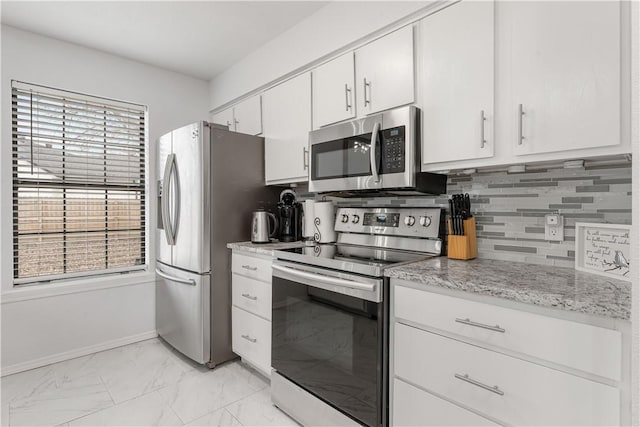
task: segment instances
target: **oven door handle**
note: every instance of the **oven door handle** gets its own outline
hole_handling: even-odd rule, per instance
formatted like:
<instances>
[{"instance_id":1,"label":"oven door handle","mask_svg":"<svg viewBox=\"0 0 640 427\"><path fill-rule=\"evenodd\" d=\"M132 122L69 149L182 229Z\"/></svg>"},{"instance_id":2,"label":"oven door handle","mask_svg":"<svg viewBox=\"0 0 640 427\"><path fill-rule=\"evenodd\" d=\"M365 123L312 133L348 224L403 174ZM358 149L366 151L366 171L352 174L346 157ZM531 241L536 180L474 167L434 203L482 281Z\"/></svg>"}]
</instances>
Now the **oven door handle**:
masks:
<instances>
[{"instance_id":1,"label":"oven door handle","mask_svg":"<svg viewBox=\"0 0 640 427\"><path fill-rule=\"evenodd\" d=\"M376 291L376 284L363 283L337 278L305 272L275 264L273 264L271 269L286 273L290 275L299 277L303 279L309 279L324 283L329 285L340 286L363 291L372 292Z\"/></svg>"}]
</instances>

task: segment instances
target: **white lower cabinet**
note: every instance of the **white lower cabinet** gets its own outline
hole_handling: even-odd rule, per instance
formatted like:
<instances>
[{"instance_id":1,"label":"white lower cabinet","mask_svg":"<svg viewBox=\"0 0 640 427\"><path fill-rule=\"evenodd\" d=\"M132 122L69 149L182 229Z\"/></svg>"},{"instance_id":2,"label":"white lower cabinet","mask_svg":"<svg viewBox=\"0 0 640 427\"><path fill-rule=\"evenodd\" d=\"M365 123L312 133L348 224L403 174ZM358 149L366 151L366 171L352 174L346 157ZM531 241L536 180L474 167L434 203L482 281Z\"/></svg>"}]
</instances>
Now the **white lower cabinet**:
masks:
<instances>
[{"instance_id":1,"label":"white lower cabinet","mask_svg":"<svg viewBox=\"0 0 640 427\"><path fill-rule=\"evenodd\" d=\"M265 375L270 377L271 365L271 267L272 259L268 257L234 252L232 256L232 351Z\"/></svg>"},{"instance_id":2,"label":"white lower cabinet","mask_svg":"<svg viewBox=\"0 0 640 427\"><path fill-rule=\"evenodd\" d=\"M405 426L495 426L499 425L458 406L396 378L393 382L395 405L393 415L392 425L400 427Z\"/></svg>"},{"instance_id":3,"label":"white lower cabinet","mask_svg":"<svg viewBox=\"0 0 640 427\"><path fill-rule=\"evenodd\" d=\"M392 389L390 404L393 425L502 425L559 426L613 426L628 422L624 410L627 392L619 371L625 372L622 354L623 340L619 331L470 300L463 296L455 297L404 286L402 281L392 281L391 300L393 314L390 323L392 329L390 378Z\"/></svg>"},{"instance_id":4,"label":"white lower cabinet","mask_svg":"<svg viewBox=\"0 0 640 427\"><path fill-rule=\"evenodd\" d=\"M270 322L234 306L232 308L232 348L234 352L250 363L261 371L266 375L270 375L271 353L271 322Z\"/></svg>"}]
</instances>

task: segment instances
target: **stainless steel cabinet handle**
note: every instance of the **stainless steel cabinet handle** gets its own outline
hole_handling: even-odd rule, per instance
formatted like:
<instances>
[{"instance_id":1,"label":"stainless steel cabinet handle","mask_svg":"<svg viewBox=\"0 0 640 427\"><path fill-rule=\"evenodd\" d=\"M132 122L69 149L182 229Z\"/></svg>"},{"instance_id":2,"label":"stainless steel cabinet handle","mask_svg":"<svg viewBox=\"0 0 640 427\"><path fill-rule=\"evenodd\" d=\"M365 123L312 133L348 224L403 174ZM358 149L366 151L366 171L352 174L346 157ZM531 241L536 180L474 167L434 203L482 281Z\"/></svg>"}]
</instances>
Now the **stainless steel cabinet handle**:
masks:
<instances>
[{"instance_id":1,"label":"stainless steel cabinet handle","mask_svg":"<svg viewBox=\"0 0 640 427\"><path fill-rule=\"evenodd\" d=\"M255 267L251 267L250 265L242 265L241 267L248 270L253 271L255 271L259 268Z\"/></svg>"},{"instance_id":2,"label":"stainless steel cabinet handle","mask_svg":"<svg viewBox=\"0 0 640 427\"><path fill-rule=\"evenodd\" d=\"M376 148L377 138L378 132L380 128L380 123L376 122L373 129L371 138L370 161L370 165L374 182L379 183L380 181L376 159Z\"/></svg>"},{"instance_id":3,"label":"stainless steel cabinet handle","mask_svg":"<svg viewBox=\"0 0 640 427\"><path fill-rule=\"evenodd\" d=\"M181 193L180 180L178 172L177 162L177 158L175 154L173 154L172 171L176 190L174 199L175 213L175 217L173 218L172 225L173 241L175 242L177 237L178 227L179 222L181 213Z\"/></svg>"},{"instance_id":4,"label":"stainless steel cabinet handle","mask_svg":"<svg viewBox=\"0 0 640 427\"><path fill-rule=\"evenodd\" d=\"M476 386L484 389L499 395L503 397L504 393L498 386L489 386L471 378L470 378L468 374L457 374L457 373L453 375L456 378L469 383Z\"/></svg>"},{"instance_id":5,"label":"stainless steel cabinet handle","mask_svg":"<svg viewBox=\"0 0 640 427\"><path fill-rule=\"evenodd\" d=\"M371 103L370 96L371 82L367 82L366 76L363 80L364 82L364 92L363 90L364 97L364 105L365 107ZM367 97L367 88L369 88L369 97Z\"/></svg>"},{"instance_id":6,"label":"stainless steel cabinet handle","mask_svg":"<svg viewBox=\"0 0 640 427\"><path fill-rule=\"evenodd\" d=\"M349 111L352 107L350 100L351 96L351 89L347 86L349 85L345 83L345 97L346 111Z\"/></svg>"},{"instance_id":7,"label":"stainless steel cabinet handle","mask_svg":"<svg viewBox=\"0 0 640 427\"><path fill-rule=\"evenodd\" d=\"M486 142L485 135L485 123L487 119L486 119L484 110L481 110L480 116L481 122L481 138L480 136L481 141L480 148L484 148L485 145L487 141Z\"/></svg>"},{"instance_id":8,"label":"stainless steel cabinet handle","mask_svg":"<svg viewBox=\"0 0 640 427\"><path fill-rule=\"evenodd\" d=\"M503 333L506 331L502 328L498 325L493 326L476 322L472 321L468 318L465 319L457 318L456 317L455 322L456 322L472 326L490 330L493 331Z\"/></svg>"},{"instance_id":9,"label":"stainless steel cabinet handle","mask_svg":"<svg viewBox=\"0 0 640 427\"><path fill-rule=\"evenodd\" d=\"M519 104L518 109L518 145L522 145L523 141L525 138L523 134L523 117L525 113L523 109L523 104Z\"/></svg>"},{"instance_id":10,"label":"stainless steel cabinet handle","mask_svg":"<svg viewBox=\"0 0 640 427\"><path fill-rule=\"evenodd\" d=\"M258 299L257 296L253 296L247 293L242 293L241 296L251 300L256 301Z\"/></svg>"},{"instance_id":11,"label":"stainless steel cabinet handle","mask_svg":"<svg viewBox=\"0 0 640 427\"><path fill-rule=\"evenodd\" d=\"M195 281L191 279L184 279L178 278L174 276L169 275L156 268L155 271L157 275L171 281L179 283L186 284L194 286L196 285Z\"/></svg>"},{"instance_id":12,"label":"stainless steel cabinet handle","mask_svg":"<svg viewBox=\"0 0 640 427\"><path fill-rule=\"evenodd\" d=\"M305 147L303 147L303 165L304 169L308 169L308 149Z\"/></svg>"},{"instance_id":13,"label":"stainless steel cabinet handle","mask_svg":"<svg viewBox=\"0 0 640 427\"><path fill-rule=\"evenodd\" d=\"M248 341L250 341L252 343L256 343L258 339L252 338L248 335L241 335L241 337Z\"/></svg>"},{"instance_id":14,"label":"stainless steel cabinet handle","mask_svg":"<svg viewBox=\"0 0 640 427\"><path fill-rule=\"evenodd\" d=\"M171 170L172 158L173 154L170 154L166 160L164 169L162 185L162 192L161 210L164 230L165 232L165 237L168 245L174 245L173 234L171 227L169 208L170 189L169 184Z\"/></svg>"}]
</instances>

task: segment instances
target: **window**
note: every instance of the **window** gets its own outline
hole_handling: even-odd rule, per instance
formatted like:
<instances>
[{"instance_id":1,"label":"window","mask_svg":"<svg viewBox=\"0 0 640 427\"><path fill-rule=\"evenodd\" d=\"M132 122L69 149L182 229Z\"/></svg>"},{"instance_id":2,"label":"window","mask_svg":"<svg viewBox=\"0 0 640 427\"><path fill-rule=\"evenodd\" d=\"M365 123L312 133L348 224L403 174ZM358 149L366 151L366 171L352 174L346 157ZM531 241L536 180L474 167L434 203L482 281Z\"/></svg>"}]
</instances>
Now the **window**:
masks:
<instances>
[{"instance_id":1,"label":"window","mask_svg":"<svg viewBox=\"0 0 640 427\"><path fill-rule=\"evenodd\" d=\"M145 106L77 94L13 81L12 86L13 238L14 283L18 284L145 268Z\"/></svg>"}]
</instances>

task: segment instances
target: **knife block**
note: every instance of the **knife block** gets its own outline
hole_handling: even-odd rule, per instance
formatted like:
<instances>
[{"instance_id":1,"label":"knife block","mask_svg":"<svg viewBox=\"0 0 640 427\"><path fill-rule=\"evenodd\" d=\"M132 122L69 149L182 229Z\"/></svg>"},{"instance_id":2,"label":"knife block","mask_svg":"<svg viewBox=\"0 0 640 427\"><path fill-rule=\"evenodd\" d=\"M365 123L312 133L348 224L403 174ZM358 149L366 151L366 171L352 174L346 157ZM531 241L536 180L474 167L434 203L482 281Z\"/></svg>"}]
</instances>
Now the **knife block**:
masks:
<instances>
[{"instance_id":1,"label":"knife block","mask_svg":"<svg viewBox=\"0 0 640 427\"><path fill-rule=\"evenodd\" d=\"M451 259L467 260L477 258L476 226L475 217L471 217L463 221L464 235L453 235L453 232L451 220L448 221L448 251L447 256Z\"/></svg>"}]
</instances>

